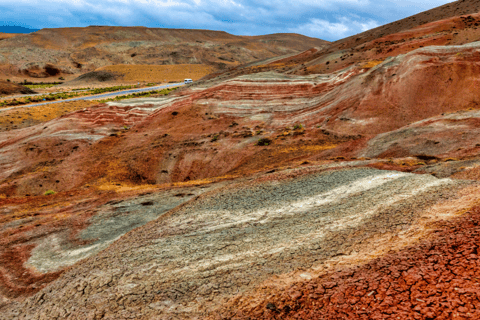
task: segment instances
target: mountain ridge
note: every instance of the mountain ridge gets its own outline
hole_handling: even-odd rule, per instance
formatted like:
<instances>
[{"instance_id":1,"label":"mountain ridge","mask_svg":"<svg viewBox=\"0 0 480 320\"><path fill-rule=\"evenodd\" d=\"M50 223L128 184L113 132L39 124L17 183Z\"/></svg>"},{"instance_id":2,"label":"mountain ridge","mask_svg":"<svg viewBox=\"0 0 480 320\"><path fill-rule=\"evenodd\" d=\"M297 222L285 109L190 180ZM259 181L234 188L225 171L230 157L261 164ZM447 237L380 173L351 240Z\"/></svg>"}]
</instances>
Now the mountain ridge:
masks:
<instances>
[{"instance_id":1,"label":"mountain ridge","mask_svg":"<svg viewBox=\"0 0 480 320\"><path fill-rule=\"evenodd\" d=\"M0 75L2 70L4 76L51 77L79 75L108 65L129 64L153 64L157 65L172 64L186 64L193 63L210 65L218 69L263 59L300 52L313 47L323 47L329 42L296 34L275 34L263 36L235 36L222 31L175 29L136 27L117 27L103 26L99 27L43 29L32 34L20 35L0 41ZM53 75L46 69L55 70Z\"/></svg>"}]
</instances>

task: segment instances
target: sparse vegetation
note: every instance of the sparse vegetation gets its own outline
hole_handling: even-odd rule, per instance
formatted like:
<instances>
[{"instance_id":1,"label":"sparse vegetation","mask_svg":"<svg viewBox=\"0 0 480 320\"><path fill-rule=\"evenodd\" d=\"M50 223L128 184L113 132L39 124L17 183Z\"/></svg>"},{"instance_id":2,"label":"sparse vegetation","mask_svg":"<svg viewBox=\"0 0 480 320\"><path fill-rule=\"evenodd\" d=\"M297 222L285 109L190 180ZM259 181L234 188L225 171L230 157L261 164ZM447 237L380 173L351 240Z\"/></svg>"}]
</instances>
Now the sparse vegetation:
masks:
<instances>
[{"instance_id":1,"label":"sparse vegetation","mask_svg":"<svg viewBox=\"0 0 480 320\"><path fill-rule=\"evenodd\" d=\"M109 92L113 92L122 90L126 90L131 89L137 87L135 86L130 85L128 86L117 86L102 88L98 88L92 89L87 93L92 94L99 94Z\"/></svg>"},{"instance_id":2,"label":"sparse vegetation","mask_svg":"<svg viewBox=\"0 0 480 320\"><path fill-rule=\"evenodd\" d=\"M177 89L177 87L174 88L169 88L160 90L156 90L152 91L135 93L126 95L118 96L114 98L113 98L101 100L98 101L102 103L112 101L117 101L127 99L142 97L148 97L153 95L157 96L162 95L167 95L171 92Z\"/></svg>"},{"instance_id":3,"label":"sparse vegetation","mask_svg":"<svg viewBox=\"0 0 480 320\"><path fill-rule=\"evenodd\" d=\"M16 106L29 104L32 103L39 103L45 101L53 101L98 94L109 92L112 92L134 88L134 86L116 86L114 87L94 89L84 92L73 92L49 94L28 97L20 99L15 99L0 101L0 107ZM102 102L111 101L115 101L125 99L140 97L147 97L153 94L157 94L164 95L178 88L166 88L168 89L150 91L146 92L142 92L121 96L110 99L105 100L101 100Z\"/></svg>"},{"instance_id":4,"label":"sparse vegetation","mask_svg":"<svg viewBox=\"0 0 480 320\"><path fill-rule=\"evenodd\" d=\"M30 85L24 85L27 87L31 89L37 89L50 88L56 85L57 84L34 84Z\"/></svg>"},{"instance_id":5,"label":"sparse vegetation","mask_svg":"<svg viewBox=\"0 0 480 320\"><path fill-rule=\"evenodd\" d=\"M48 190L43 194L46 196L50 195L54 195L55 193L56 192L52 190Z\"/></svg>"},{"instance_id":6,"label":"sparse vegetation","mask_svg":"<svg viewBox=\"0 0 480 320\"><path fill-rule=\"evenodd\" d=\"M257 141L256 145L261 146L267 146L271 144L272 142L272 140L267 138L262 138Z\"/></svg>"},{"instance_id":7,"label":"sparse vegetation","mask_svg":"<svg viewBox=\"0 0 480 320\"><path fill-rule=\"evenodd\" d=\"M299 130L303 129L303 125L301 124L295 124L293 128L295 130Z\"/></svg>"},{"instance_id":8,"label":"sparse vegetation","mask_svg":"<svg viewBox=\"0 0 480 320\"><path fill-rule=\"evenodd\" d=\"M22 82L19 83L25 86L34 85L54 85L63 84L63 82L35 82L27 81L26 79ZM8 79L7 80L8 82Z\"/></svg>"}]
</instances>

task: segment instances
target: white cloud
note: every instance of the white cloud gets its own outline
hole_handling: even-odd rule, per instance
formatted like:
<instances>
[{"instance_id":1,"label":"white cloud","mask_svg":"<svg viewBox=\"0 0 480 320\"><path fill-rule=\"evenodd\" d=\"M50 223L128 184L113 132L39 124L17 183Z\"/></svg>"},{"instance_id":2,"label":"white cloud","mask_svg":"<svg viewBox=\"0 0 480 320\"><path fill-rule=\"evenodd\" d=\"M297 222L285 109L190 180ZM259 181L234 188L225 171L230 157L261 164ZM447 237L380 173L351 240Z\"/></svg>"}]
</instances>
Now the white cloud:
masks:
<instances>
[{"instance_id":1,"label":"white cloud","mask_svg":"<svg viewBox=\"0 0 480 320\"><path fill-rule=\"evenodd\" d=\"M291 32L299 33L313 37L328 39L337 39L362 32L376 27L379 25L376 21L370 20L356 20L346 17L340 17L334 22L321 19L313 19L308 23L290 29Z\"/></svg>"},{"instance_id":2,"label":"white cloud","mask_svg":"<svg viewBox=\"0 0 480 320\"><path fill-rule=\"evenodd\" d=\"M283 0L15 0L0 0L0 25L13 22L37 28L86 26L92 24L117 25L141 25L149 27L189 28L222 30L239 35L252 35L282 32L295 32L328 40L334 40L347 36L450 2L452 0L426 0L422 1L406 0L296 0L295 2Z\"/></svg>"}]
</instances>

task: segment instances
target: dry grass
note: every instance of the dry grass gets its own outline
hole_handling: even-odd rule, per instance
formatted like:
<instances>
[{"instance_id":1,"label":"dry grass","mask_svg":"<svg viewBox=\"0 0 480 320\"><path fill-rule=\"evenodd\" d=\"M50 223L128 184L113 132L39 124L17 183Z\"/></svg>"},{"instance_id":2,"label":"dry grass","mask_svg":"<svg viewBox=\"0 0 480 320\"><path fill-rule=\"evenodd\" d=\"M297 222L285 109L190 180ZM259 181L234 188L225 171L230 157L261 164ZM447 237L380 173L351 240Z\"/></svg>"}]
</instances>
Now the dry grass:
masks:
<instances>
[{"instance_id":1,"label":"dry grass","mask_svg":"<svg viewBox=\"0 0 480 320\"><path fill-rule=\"evenodd\" d=\"M290 147L284 148L279 151L281 153L310 152L314 152L328 150L335 148L338 145L332 144L327 144L325 145L312 145L302 146Z\"/></svg>"},{"instance_id":2,"label":"dry grass","mask_svg":"<svg viewBox=\"0 0 480 320\"><path fill-rule=\"evenodd\" d=\"M382 63L385 60L374 60L370 61L360 66L360 68L369 69L374 67Z\"/></svg>"},{"instance_id":3,"label":"dry grass","mask_svg":"<svg viewBox=\"0 0 480 320\"><path fill-rule=\"evenodd\" d=\"M190 78L194 80L198 80L206 75L211 73L216 70L212 66L196 64L181 64L179 65L116 65L108 66L97 69L119 73L124 75L121 81L134 81L158 83L164 83L172 81L182 81L186 78Z\"/></svg>"},{"instance_id":4,"label":"dry grass","mask_svg":"<svg viewBox=\"0 0 480 320\"><path fill-rule=\"evenodd\" d=\"M9 130L22 128L46 122L72 112L98 104L98 101L73 101L69 102L63 102L47 105L27 108L25 107L20 107L12 110L0 112L0 131L9 131Z\"/></svg>"},{"instance_id":5,"label":"dry grass","mask_svg":"<svg viewBox=\"0 0 480 320\"><path fill-rule=\"evenodd\" d=\"M7 33L4 33L0 32L0 40L12 38L18 36L22 34Z\"/></svg>"}]
</instances>

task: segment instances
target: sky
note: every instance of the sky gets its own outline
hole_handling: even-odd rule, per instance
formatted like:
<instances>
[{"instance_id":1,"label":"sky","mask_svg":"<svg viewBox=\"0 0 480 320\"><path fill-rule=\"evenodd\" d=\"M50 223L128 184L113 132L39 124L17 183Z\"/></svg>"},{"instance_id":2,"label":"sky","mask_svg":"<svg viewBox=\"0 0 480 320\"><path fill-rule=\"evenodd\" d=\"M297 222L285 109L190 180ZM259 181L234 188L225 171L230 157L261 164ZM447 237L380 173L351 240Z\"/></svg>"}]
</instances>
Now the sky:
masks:
<instances>
[{"instance_id":1,"label":"sky","mask_svg":"<svg viewBox=\"0 0 480 320\"><path fill-rule=\"evenodd\" d=\"M326 40L333 41L371 29L447 3L453 0L328 0L297 0L293 1L279 0L110 0L0 0L0 25L12 25L36 29L68 27L83 27L91 25L136 26L171 28L222 30L235 35L258 35L276 33L297 33Z\"/></svg>"}]
</instances>

